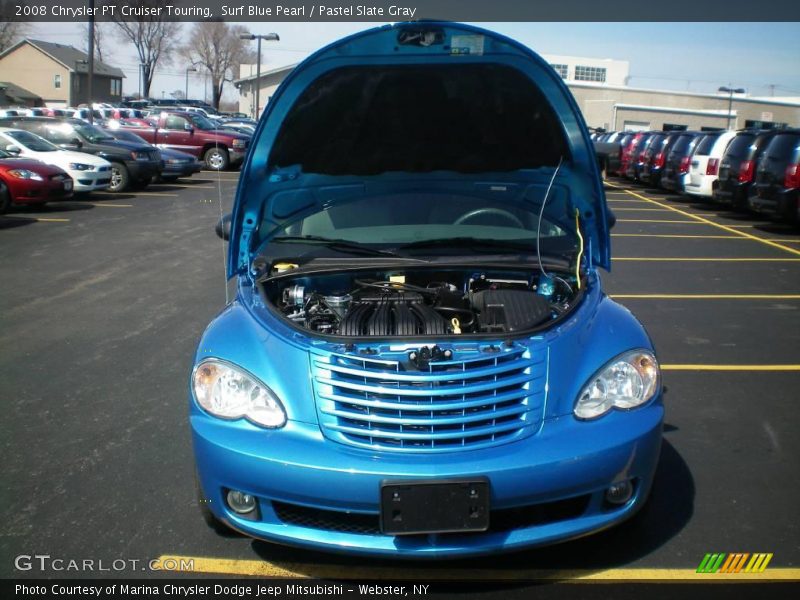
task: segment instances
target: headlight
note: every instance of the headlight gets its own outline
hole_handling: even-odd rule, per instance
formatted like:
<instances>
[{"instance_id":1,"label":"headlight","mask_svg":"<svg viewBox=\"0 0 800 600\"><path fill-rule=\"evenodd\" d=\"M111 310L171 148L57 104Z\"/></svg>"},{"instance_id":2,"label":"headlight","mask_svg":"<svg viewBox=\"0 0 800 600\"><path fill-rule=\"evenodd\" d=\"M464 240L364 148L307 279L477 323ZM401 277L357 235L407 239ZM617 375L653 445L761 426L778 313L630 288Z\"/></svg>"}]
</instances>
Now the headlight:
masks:
<instances>
[{"instance_id":1,"label":"headlight","mask_svg":"<svg viewBox=\"0 0 800 600\"><path fill-rule=\"evenodd\" d=\"M247 144L247 141L243 139L234 139L232 144L234 148L245 148Z\"/></svg>"},{"instance_id":2,"label":"headlight","mask_svg":"<svg viewBox=\"0 0 800 600\"><path fill-rule=\"evenodd\" d=\"M192 377L192 383L195 397L199 405L212 415L226 419L234 419L245 418L258 425L269 428L282 427L286 421L286 415L282 405L272 390L249 374L227 363L214 359L206 359L195 367Z\"/></svg>"},{"instance_id":3,"label":"headlight","mask_svg":"<svg viewBox=\"0 0 800 600\"><path fill-rule=\"evenodd\" d=\"M132 151L131 154L132 158L137 161L146 161L150 160L150 157L147 152L140 152Z\"/></svg>"},{"instance_id":4,"label":"headlight","mask_svg":"<svg viewBox=\"0 0 800 600\"><path fill-rule=\"evenodd\" d=\"M44 181L43 177L37 173L26 169L15 169L8 171L8 174L16 178L21 179L40 181Z\"/></svg>"},{"instance_id":5,"label":"headlight","mask_svg":"<svg viewBox=\"0 0 800 600\"><path fill-rule=\"evenodd\" d=\"M86 171L93 170L93 166L89 164L81 163L69 163L69 168L74 170L81 171Z\"/></svg>"},{"instance_id":6,"label":"headlight","mask_svg":"<svg viewBox=\"0 0 800 600\"><path fill-rule=\"evenodd\" d=\"M658 363L651 352L643 350L633 350L625 353L615 358L591 378L579 395L573 412L580 419L591 419L601 416L614 408L625 409L632 409L645 403L657 393L660 379Z\"/></svg>"}]
</instances>

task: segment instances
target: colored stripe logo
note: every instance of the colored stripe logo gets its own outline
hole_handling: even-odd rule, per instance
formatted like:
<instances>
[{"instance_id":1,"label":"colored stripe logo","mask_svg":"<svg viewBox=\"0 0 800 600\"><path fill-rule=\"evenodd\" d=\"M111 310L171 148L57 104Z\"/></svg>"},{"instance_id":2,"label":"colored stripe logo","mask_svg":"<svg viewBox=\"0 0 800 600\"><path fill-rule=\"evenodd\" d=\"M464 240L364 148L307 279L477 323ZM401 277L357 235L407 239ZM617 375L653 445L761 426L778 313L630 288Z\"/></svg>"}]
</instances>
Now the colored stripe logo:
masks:
<instances>
[{"instance_id":1,"label":"colored stripe logo","mask_svg":"<svg viewBox=\"0 0 800 600\"><path fill-rule=\"evenodd\" d=\"M706 553L696 571L698 573L707 574L726 573L730 574L743 573L760 573L765 571L774 554L772 553Z\"/></svg>"}]
</instances>

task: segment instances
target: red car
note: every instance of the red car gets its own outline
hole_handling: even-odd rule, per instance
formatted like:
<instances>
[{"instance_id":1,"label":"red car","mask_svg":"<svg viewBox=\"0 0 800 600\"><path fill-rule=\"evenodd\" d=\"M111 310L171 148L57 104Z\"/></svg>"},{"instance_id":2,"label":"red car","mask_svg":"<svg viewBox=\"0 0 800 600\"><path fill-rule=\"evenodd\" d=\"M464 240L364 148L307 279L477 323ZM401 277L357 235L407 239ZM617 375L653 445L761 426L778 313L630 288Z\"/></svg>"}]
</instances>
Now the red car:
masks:
<instances>
[{"instance_id":1,"label":"red car","mask_svg":"<svg viewBox=\"0 0 800 600\"><path fill-rule=\"evenodd\" d=\"M4 213L13 205L42 204L46 202L68 199L73 196L73 180L67 173L58 167L46 164L39 161L25 158L17 158L7 152L0 150L0 213Z\"/></svg>"}]
</instances>

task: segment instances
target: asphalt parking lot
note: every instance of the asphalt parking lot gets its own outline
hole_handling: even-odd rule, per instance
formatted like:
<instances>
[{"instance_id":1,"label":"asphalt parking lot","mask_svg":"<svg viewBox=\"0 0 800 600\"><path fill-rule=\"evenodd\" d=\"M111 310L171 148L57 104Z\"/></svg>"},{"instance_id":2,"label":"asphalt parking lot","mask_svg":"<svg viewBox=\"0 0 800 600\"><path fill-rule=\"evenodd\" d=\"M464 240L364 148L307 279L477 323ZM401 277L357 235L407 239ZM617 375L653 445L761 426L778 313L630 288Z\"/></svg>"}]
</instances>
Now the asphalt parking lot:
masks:
<instances>
[{"instance_id":1,"label":"asphalt parking lot","mask_svg":"<svg viewBox=\"0 0 800 600\"><path fill-rule=\"evenodd\" d=\"M204 526L196 506L190 438L186 414L188 375L197 338L225 301L223 246L212 230L221 213L230 211L238 173L202 173L177 185L152 185L143 193L97 195L36 210L20 210L0 218L0 381L4 498L0 512L0 577L87 576L91 573L19 571L13 567L16 555L42 553L69 559L146 559L167 556L192 557L196 573L373 578L491 579L568 578L576 574L657 579L677 569L691 574L707 552L774 552L770 569L800 567L798 507L800 503L800 413L797 409L800 362L800 231L611 179L606 192L619 221L613 231L613 272L603 275L605 290L639 316L653 337L667 385L665 440L651 503L631 522L597 535L550 547L489 559L417 564L345 558L286 548L234 536L219 536ZM111 574L143 576L141 565Z\"/></svg>"}]
</instances>

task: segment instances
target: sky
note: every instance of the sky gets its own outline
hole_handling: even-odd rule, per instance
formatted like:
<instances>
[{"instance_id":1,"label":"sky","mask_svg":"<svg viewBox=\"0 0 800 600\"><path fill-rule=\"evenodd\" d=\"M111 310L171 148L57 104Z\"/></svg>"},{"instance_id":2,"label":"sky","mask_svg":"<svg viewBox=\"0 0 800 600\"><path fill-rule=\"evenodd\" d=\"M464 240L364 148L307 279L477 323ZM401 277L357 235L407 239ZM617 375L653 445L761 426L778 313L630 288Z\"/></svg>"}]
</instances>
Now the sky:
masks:
<instances>
[{"instance_id":1,"label":"sky","mask_svg":"<svg viewBox=\"0 0 800 600\"><path fill-rule=\"evenodd\" d=\"M478 25L506 34L540 53L626 60L630 63L630 86L637 87L699 92L712 92L722 85L742 86L752 96L800 96L800 23L537 23L483 23ZM254 33L278 32L281 42L264 42L262 46L262 66L264 70L297 62L315 50L347 34L373 27L372 23L242 23ZM116 40L108 49L106 62L123 69L127 77L123 84L123 94L132 94L138 90L138 59L131 45ZM78 23L37 23L32 25L31 37L85 48L85 41ZM153 97L184 89L186 64L174 63L159 68L150 92ZM200 74L189 73L189 97L202 98L204 94L204 77ZM224 98L235 100L238 96L233 86L227 85ZM184 36L192 24L183 24Z\"/></svg>"}]
</instances>

